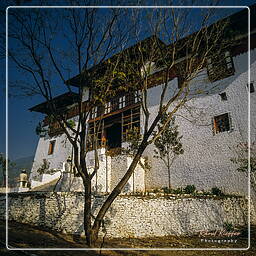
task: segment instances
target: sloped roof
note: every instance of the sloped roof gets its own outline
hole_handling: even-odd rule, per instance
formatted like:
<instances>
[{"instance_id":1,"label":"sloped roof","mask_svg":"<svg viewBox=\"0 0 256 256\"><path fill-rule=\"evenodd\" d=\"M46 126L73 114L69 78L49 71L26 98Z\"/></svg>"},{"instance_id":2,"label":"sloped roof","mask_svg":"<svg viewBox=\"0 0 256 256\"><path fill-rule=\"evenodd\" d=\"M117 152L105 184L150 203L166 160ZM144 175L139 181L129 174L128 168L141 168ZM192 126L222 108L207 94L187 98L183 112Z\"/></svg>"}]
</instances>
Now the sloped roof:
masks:
<instances>
[{"instance_id":1,"label":"sloped roof","mask_svg":"<svg viewBox=\"0 0 256 256\"><path fill-rule=\"evenodd\" d=\"M54 189L59 180L59 178L58 178L56 179L55 179L45 184L32 188L30 191L54 191Z\"/></svg>"},{"instance_id":2,"label":"sloped roof","mask_svg":"<svg viewBox=\"0 0 256 256\"><path fill-rule=\"evenodd\" d=\"M221 20L220 20L216 22L220 22L228 20L229 22L225 32L227 37L228 38L232 37L232 34L243 33L247 33L248 29L248 9L244 8L246 9L244 9L225 18ZM164 47L171 49L172 45L172 44L168 45L168 47L165 43L155 36L151 36L147 38L126 49L123 51L116 54L110 58L108 59L112 59L121 54L131 51L137 47L141 44L147 45L151 43L153 41L151 40L156 40ZM65 83L72 86L78 87L81 82L84 86L89 86L88 81L83 80L83 74L79 74L66 81ZM254 4L250 6L251 16L251 31L253 31L256 27L256 18L252 18L255 16L256 8L256 4ZM88 70L88 72L92 72L96 70L100 70L99 71L98 73L102 73L100 71L106 64L108 60L94 66ZM193 37L193 34L181 39L176 43L181 44L189 38ZM211 26L210 24L209 29L211 29L212 25ZM244 50L247 47L243 47Z\"/></svg>"},{"instance_id":3,"label":"sloped roof","mask_svg":"<svg viewBox=\"0 0 256 256\"><path fill-rule=\"evenodd\" d=\"M152 45L152 43L157 43L164 47L168 46L164 43L164 42L154 35L153 35L149 37L148 37L129 47L121 52L117 53L111 57L101 63L98 64L92 67L88 70L88 73L93 73L96 71L100 74L102 73L101 70L104 70L105 66L108 62L109 60L114 61L114 59L121 55L122 54L131 53L139 49L137 48L140 46L143 48ZM86 80L84 79L83 78L83 74L79 74L70 79L65 82L67 84L76 87L78 87L80 83L84 84L84 86L89 86Z\"/></svg>"},{"instance_id":4,"label":"sloped roof","mask_svg":"<svg viewBox=\"0 0 256 256\"><path fill-rule=\"evenodd\" d=\"M77 102L79 98L78 94L73 92L68 92L58 96L53 99L53 104L55 105L56 109L62 109L69 105L71 105ZM47 101L44 102L39 104L29 109L31 111L39 112L42 113L47 114L51 113L49 106L49 102Z\"/></svg>"}]
</instances>

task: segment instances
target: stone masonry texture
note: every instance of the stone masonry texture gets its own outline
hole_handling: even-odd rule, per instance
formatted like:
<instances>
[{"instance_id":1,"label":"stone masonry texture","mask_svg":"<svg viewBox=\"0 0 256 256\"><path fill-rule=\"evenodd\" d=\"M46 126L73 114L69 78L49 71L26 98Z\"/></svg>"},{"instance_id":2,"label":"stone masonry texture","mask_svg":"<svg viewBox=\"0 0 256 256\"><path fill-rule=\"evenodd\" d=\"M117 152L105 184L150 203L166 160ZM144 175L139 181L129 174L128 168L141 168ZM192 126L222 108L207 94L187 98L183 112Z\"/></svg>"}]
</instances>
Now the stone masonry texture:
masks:
<instances>
[{"instance_id":1,"label":"stone masonry texture","mask_svg":"<svg viewBox=\"0 0 256 256\"><path fill-rule=\"evenodd\" d=\"M208 197L195 198L191 197L168 197L154 194L150 196L120 196L115 200L107 214L104 221L104 226L100 235L107 231L107 237L148 237L172 235L178 235L195 234L202 230L206 231L219 229L223 228L224 223L231 223L235 226L247 225L247 218L248 204L247 200L242 197L231 196L226 198ZM8 219L37 226L43 226L61 232L73 234L83 234L83 192L28 192L24 193L12 193L8 194ZM93 197L93 205L92 209L93 215L97 214L100 206L104 200L104 196ZM5 194L0 194L0 218L5 219Z\"/></svg>"}]
</instances>

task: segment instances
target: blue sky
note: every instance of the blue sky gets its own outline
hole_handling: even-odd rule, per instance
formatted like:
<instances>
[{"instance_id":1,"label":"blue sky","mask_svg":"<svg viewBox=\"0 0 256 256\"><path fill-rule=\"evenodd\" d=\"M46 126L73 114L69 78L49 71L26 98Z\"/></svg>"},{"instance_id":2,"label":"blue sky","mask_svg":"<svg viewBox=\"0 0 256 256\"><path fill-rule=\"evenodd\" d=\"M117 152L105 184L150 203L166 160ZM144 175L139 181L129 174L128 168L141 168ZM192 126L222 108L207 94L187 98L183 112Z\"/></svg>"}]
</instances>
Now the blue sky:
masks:
<instances>
[{"instance_id":1,"label":"blue sky","mask_svg":"<svg viewBox=\"0 0 256 256\"><path fill-rule=\"evenodd\" d=\"M42 120L44 116L42 114L28 111L29 108L45 100L41 97L30 97L12 97L8 99L8 104L9 108L8 119L9 120L8 127L8 131L9 135L8 140L9 150L8 154L10 159L14 160L23 157L34 155L38 141L38 137L35 132L36 125ZM0 152L5 152L5 110L6 112L5 105L5 79L4 81L5 73L5 60L1 60L0 79L1 77L0 104L1 111L0 114ZM246 1L222 1L222 5L250 5L256 2L255 1L244 0ZM20 77L18 76L22 75L14 71L9 69L9 75ZM228 9L227 13L239 11L234 9ZM60 84L58 88L62 88Z\"/></svg>"}]
</instances>

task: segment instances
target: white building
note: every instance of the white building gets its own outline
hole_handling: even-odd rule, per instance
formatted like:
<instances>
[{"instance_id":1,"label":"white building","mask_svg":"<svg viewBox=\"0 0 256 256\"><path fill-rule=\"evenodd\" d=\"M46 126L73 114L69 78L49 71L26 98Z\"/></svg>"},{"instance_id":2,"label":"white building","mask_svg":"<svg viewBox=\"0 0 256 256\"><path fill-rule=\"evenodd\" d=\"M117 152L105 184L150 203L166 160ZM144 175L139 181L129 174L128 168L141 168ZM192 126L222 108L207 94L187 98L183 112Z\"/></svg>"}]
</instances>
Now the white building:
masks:
<instances>
[{"instance_id":1,"label":"white building","mask_svg":"<svg viewBox=\"0 0 256 256\"><path fill-rule=\"evenodd\" d=\"M251 71L251 81L248 85L248 51L247 34L240 34L237 43L223 53L222 62L228 72L213 82L211 76L219 70L214 69L214 61L200 71L200 75L191 82L191 98L186 105L177 112L176 119L182 139L184 154L177 157L172 166L171 173L171 184L173 188L195 185L198 190L209 190L213 187L217 187L226 193L235 193L246 195L248 188L246 174L235 171L236 167L229 159L235 156L233 149L239 142L248 142L248 103L249 96L251 101L251 140L255 141L256 113L255 105L256 97L255 87L256 73L255 25L252 21L251 28L251 47L250 51ZM121 147L125 147L126 127L131 126L136 126L143 130L144 120L139 100L139 93L135 92L120 96L107 103L103 109L97 108L88 121L88 126L101 115L104 125L98 136L102 147L98 149L100 166L93 183L93 190L100 192L110 192L120 179L131 162L131 158L124 155L116 154ZM57 185L57 189L64 190L82 190L82 182L80 177L76 177L72 172L68 172L65 166L68 157L73 155L72 148L65 135L56 127L50 127L46 117L43 129L49 130L39 140L35 156L30 179L33 188L58 178L62 174L62 185ZM152 168L144 170L139 164L123 192L143 191L168 186L168 172L162 160L154 158L154 146L150 145L144 153L143 162L146 158ZM150 114L150 120L152 121L157 112L162 88L160 82L154 82L148 90L148 103ZM57 107L69 109L68 116L75 121L76 94L67 93L55 98ZM37 171L42 165L44 158L51 164L49 168L59 170L52 174L39 175ZM178 77L171 77L168 86L168 95L172 96L179 86ZM47 114L47 103L42 103L29 110ZM87 153L87 165L93 168L94 164L94 151ZM90 88L84 86L84 101L89 100ZM232 16L236 21L248 14L244 11ZM78 78L69 79L70 85L76 86ZM159 73L154 72L152 82Z\"/></svg>"}]
</instances>

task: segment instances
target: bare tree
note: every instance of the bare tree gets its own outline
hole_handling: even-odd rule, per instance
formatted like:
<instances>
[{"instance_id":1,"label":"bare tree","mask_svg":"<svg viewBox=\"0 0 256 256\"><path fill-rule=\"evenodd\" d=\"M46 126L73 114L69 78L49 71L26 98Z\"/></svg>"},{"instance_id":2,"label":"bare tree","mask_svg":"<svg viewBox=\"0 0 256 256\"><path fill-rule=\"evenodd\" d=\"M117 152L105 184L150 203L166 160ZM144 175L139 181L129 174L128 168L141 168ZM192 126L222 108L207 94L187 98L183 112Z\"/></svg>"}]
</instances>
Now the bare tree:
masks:
<instances>
[{"instance_id":1,"label":"bare tree","mask_svg":"<svg viewBox=\"0 0 256 256\"><path fill-rule=\"evenodd\" d=\"M147 147L156 141L167 128L176 112L189 100L191 82L206 65L207 59L220 50L225 23L215 23L209 27L212 11L207 9L201 10L200 17L196 22L196 31L193 31L191 9L153 9L146 11L120 9L114 8L105 9L97 8L86 8L82 9L72 8L55 10L47 9L9 9L9 49L8 54L12 64L21 71L21 75L28 74L33 80L32 84L19 84L26 93L31 92L40 94L46 99L48 112L54 122L58 124L72 146L74 154L74 163L77 171L83 180L84 190L84 227L87 243L91 247L97 240L98 234L108 209L127 183ZM97 150L98 144L97 131L91 139L87 121L94 109L107 103L110 98L122 91L139 91L144 122L140 138L137 142L132 162L124 175L102 205L97 215L92 220L92 179L98 171ZM74 76L74 72L80 74L75 77L77 88L77 94L75 112L77 118L76 127L70 124L65 111L58 109L54 100L54 96L58 90L56 83L60 82L65 85L68 92L72 92L70 77ZM148 91L155 84L161 84L158 109L155 115L150 114ZM91 144L95 154L95 162L94 171L90 174L86 160L86 155ZM168 91L170 86L170 80L179 76L179 87L170 94ZM86 84L90 89L90 101L83 101L83 91ZM94 130L100 129L102 115L94 124ZM165 121L158 130L156 128L164 114L166 116ZM142 34L152 35L150 38L141 42ZM136 43L134 47L126 48L130 42ZM160 38L168 43L163 43Z\"/></svg>"},{"instance_id":2,"label":"bare tree","mask_svg":"<svg viewBox=\"0 0 256 256\"><path fill-rule=\"evenodd\" d=\"M212 24L209 28L209 20L212 15L212 10L203 10L201 14L201 21L197 22L198 30L191 34L191 28L188 24L191 17L191 12L187 9L162 9L156 10L147 17L152 28L150 32L154 35L147 40L137 43L136 46L121 53L121 61L118 69L125 71L127 81L126 85L132 84L133 88L141 90L141 106L143 114L143 130L140 136L134 135L137 139L129 141L136 141L134 149L136 149L132 162L123 177L110 194L100 209L94 221L93 230L97 235L101 223L107 211L117 196L119 195L131 176L140 160L145 150L148 146L156 141L167 128L175 114L190 98L190 85L194 78L206 67L207 59L220 53L224 49L225 45L222 40L223 33L228 22L226 21ZM156 115L150 114L149 104L149 88L158 84L162 86ZM170 85L169 81L178 76L179 78L179 85L177 89L173 90L171 94L168 91ZM157 126L165 114L165 120L160 129L156 130ZM138 27L135 27L135 33L138 42L139 41L140 32ZM170 43L167 46L158 38L163 38ZM136 13L132 16L135 23L138 19ZM224 70L219 73L225 74Z\"/></svg>"}]
</instances>

